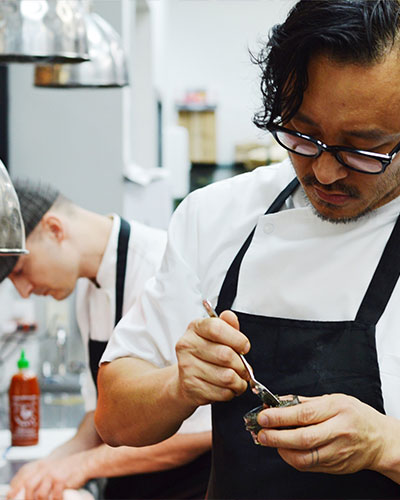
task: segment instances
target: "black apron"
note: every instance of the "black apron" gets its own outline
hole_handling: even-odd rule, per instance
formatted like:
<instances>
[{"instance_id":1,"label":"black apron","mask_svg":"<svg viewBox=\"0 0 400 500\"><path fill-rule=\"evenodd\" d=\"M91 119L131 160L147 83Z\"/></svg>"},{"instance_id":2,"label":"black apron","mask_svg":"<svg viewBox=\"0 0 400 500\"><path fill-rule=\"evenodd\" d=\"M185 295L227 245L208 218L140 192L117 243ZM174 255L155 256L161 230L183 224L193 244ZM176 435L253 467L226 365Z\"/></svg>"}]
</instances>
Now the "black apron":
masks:
<instances>
[{"instance_id":1,"label":"black apron","mask_svg":"<svg viewBox=\"0 0 400 500\"><path fill-rule=\"evenodd\" d=\"M184 499L193 499L204 498L209 477L211 460L211 452L206 452L186 465L163 471L151 473L128 475L108 478L104 491L104 499ZM116 270L116 307L114 325L116 326L122 316L126 268L130 230L130 226L128 222L121 218L121 223L118 240ZM92 376L97 388L97 376L99 363L108 342L91 339L89 334L89 360Z\"/></svg>"},{"instance_id":2,"label":"black apron","mask_svg":"<svg viewBox=\"0 0 400 500\"><path fill-rule=\"evenodd\" d=\"M126 268L130 231L130 224L124 219L120 217L120 227L118 239L116 269L116 286L115 290L116 296L116 305L115 312L114 325L115 327L122 317ZM91 373L97 390L97 378L99 363L108 342L92 339L89 331L89 342L88 346L89 350L89 362Z\"/></svg>"},{"instance_id":3,"label":"black apron","mask_svg":"<svg viewBox=\"0 0 400 500\"><path fill-rule=\"evenodd\" d=\"M239 319L241 331L249 338L252 348L246 357L254 369L258 379L279 395L296 394L306 396L316 396L329 393L344 393L356 397L384 414L381 384L375 342L375 327L386 306L400 274L400 223L398 218L354 321L316 321L298 320L261 316L234 311ZM208 495L209 499L371 499L400 498L400 486L377 472L365 470L353 474L335 475L311 472L299 472L284 462L275 449L255 445L248 431L244 429L243 414L261 403L248 389L244 394L228 402L219 402L212 405L213 433L213 460ZM230 309L236 296L241 262L255 233L255 227L233 261L227 273L220 292L216 311L220 314L223 310ZM278 212L285 201L299 184L295 178L277 198L265 214Z\"/></svg>"}]
</instances>

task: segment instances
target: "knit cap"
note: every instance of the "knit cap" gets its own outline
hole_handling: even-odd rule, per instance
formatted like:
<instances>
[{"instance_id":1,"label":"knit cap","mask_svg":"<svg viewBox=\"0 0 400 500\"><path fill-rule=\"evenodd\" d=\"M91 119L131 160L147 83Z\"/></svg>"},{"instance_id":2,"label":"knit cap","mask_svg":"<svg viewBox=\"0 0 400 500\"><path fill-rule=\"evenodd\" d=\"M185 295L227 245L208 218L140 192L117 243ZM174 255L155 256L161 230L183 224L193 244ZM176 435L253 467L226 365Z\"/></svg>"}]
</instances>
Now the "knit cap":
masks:
<instances>
[{"instance_id":1,"label":"knit cap","mask_svg":"<svg viewBox=\"0 0 400 500\"><path fill-rule=\"evenodd\" d=\"M40 182L35 182L27 180L22 181L16 180L13 184L19 200L22 217L25 228L26 239L39 223L43 216L52 206L60 193L57 189L48 184ZM19 256L4 256L0 258L0 282L2 282L10 273L18 260Z\"/></svg>"}]
</instances>

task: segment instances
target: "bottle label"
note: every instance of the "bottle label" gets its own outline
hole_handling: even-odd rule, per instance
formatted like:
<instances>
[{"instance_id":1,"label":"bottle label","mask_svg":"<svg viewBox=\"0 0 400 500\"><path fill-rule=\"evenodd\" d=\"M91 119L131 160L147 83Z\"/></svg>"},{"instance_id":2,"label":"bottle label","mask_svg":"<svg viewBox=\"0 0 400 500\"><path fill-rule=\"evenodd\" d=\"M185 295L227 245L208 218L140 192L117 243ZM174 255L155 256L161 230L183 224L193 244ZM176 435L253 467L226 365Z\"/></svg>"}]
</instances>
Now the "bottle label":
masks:
<instances>
[{"instance_id":1,"label":"bottle label","mask_svg":"<svg viewBox=\"0 0 400 500\"><path fill-rule=\"evenodd\" d=\"M37 435L38 429L39 399L39 395L13 395L11 398L11 405L13 425L13 432L14 436L24 438L33 438Z\"/></svg>"}]
</instances>

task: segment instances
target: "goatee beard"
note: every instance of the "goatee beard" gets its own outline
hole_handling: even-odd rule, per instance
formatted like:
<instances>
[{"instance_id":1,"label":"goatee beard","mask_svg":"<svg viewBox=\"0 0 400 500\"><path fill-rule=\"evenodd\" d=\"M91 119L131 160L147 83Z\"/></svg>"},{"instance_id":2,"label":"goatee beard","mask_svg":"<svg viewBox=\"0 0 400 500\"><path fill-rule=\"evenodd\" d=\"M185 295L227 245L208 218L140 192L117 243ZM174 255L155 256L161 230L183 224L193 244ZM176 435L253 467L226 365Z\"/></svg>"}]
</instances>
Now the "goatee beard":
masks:
<instances>
[{"instance_id":1,"label":"goatee beard","mask_svg":"<svg viewBox=\"0 0 400 500\"><path fill-rule=\"evenodd\" d=\"M320 188L326 192L333 191L342 193L355 199L359 199L361 195L359 191L356 187L347 185L339 181L328 185L322 185L313 174L307 174L302 179L303 186L315 187ZM336 224L343 224L355 222L372 211L368 206L364 211L356 215L348 217L334 217L320 213L311 202L304 189L304 197L308 205L310 205L313 212L317 217L324 221ZM338 208L337 206L321 200L321 203L328 208L333 211Z\"/></svg>"}]
</instances>

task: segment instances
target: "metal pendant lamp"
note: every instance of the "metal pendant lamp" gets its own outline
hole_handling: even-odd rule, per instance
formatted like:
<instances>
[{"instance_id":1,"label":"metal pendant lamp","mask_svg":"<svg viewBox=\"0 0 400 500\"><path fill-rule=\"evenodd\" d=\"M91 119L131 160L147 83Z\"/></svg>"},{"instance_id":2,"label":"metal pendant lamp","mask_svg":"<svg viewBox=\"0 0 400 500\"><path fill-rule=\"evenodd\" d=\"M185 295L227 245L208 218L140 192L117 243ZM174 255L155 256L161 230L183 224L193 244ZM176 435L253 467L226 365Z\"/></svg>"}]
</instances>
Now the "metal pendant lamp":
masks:
<instances>
[{"instance_id":1,"label":"metal pendant lamp","mask_svg":"<svg viewBox=\"0 0 400 500\"><path fill-rule=\"evenodd\" d=\"M17 195L4 164L0 161L0 256L11 255L19 255L28 253L25 247L25 230L20 208L19 201Z\"/></svg>"},{"instance_id":2,"label":"metal pendant lamp","mask_svg":"<svg viewBox=\"0 0 400 500\"><path fill-rule=\"evenodd\" d=\"M55 64L35 65L34 86L39 87L62 88L74 88L95 87L100 88L123 87L129 84L127 66L120 36L102 17L95 13L86 12L85 17L89 47L89 54L90 60L77 65L73 64Z\"/></svg>"},{"instance_id":3,"label":"metal pendant lamp","mask_svg":"<svg viewBox=\"0 0 400 500\"><path fill-rule=\"evenodd\" d=\"M66 62L77 63L88 60L88 46L83 7L81 0L0 0L0 63L18 62L18 63L43 61L56 62Z\"/></svg>"}]
</instances>

